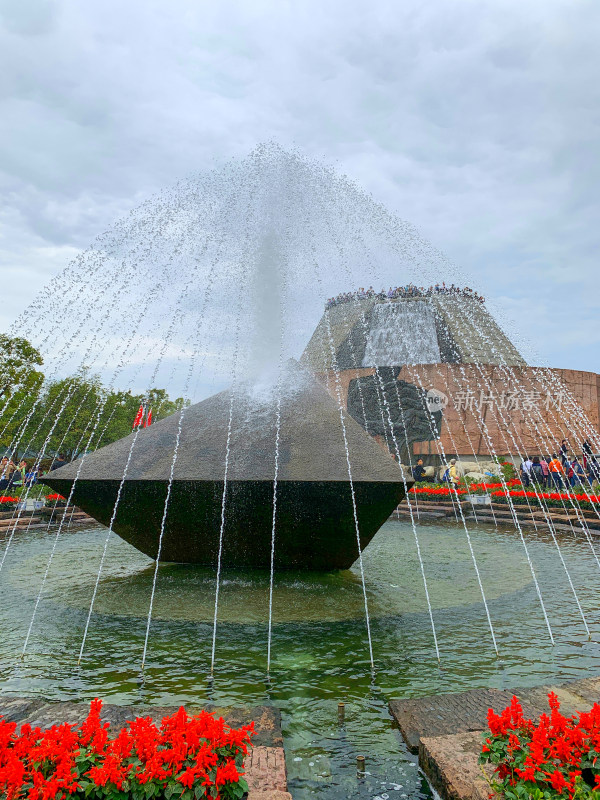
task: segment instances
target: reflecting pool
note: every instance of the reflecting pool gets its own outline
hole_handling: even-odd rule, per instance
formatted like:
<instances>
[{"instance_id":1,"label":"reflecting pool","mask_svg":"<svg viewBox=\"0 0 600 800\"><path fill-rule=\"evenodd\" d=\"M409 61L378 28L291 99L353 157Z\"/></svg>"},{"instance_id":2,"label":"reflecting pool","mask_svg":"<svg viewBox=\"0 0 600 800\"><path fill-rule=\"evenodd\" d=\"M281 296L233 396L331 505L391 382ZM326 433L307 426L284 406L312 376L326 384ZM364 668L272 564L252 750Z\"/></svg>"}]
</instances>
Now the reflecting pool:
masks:
<instances>
[{"instance_id":1,"label":"reflecting pool","mask_svg":"<svg viewBox=\"0 0 600 800\"><path fill-rule=\"evenodd\" d=\"M214 679L209 678L215 584L214 571L196 566L167 564L160 566L146 666L142 679L140 668L154 563L115 536L111 538L81 667L75 666L107 530L98 526L61 533L24 660L21 652L56 531L15 534L0 579L0 680L1 692L58 699L103 697L107 701L126 704L201 704L208 700L222 706L271 702L282 710L290 789L295 798L362 798L431 797L387 712L387 700L487 685L502 688L557 679L566 680L600 672L600 570L585 539L562 534L559 543L593 635L589 642L552 538L545 534L525 533L556 642L552 648L519 534L511 528L469 527L500 651L500 659L495 656L464 529L452 523L421 524L418 530L441 655L441 669L437 662L412 529L405 521L388 521L365 551L364 558L376 670L370 670L361 584L358 569L333 574L282 573L275 576L271 676L266 676L267 621L269 576L264 573L225 573L221 589ZM364 753L368 768L364 778L356 778L355 757ZM346 702L345 725L338 725L337 703Z\"/></svg>"}]
</instances>

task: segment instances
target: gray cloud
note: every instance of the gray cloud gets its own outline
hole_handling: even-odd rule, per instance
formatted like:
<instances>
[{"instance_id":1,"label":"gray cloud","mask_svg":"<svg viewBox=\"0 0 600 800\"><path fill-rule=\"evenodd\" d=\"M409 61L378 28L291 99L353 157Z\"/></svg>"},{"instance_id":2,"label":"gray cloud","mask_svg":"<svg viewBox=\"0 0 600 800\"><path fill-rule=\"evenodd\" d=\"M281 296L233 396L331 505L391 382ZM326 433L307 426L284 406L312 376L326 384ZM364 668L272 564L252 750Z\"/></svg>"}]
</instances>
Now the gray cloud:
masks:
<instances>
[{"instance_id":1,"label":"gray cloud","mask_svg":"<svg viewBox=\"0 0 600 800\"><path fill-rule=\"evenodd\" d=\"M32 0L27 3L15 3L8 0L1 0L0 5L0 16L8 31L24 36L38 36L49 33L54 27L57 17L58 8L54 0Z\"/></svg>"},{"instance_id":2,"label":"gray cloud","mask_svg":"<svg viewBox=\"0 0 600 800\"><path fill-rule=\"evenodd\" d=\"M599 372L597 318L599 80L596 36L600 22L600 7L591 0L538 0L399 2L229 2L202 4L190 1L80 3L75 0L2 0L0 7L0 188L4 202L0 218L0 329L8 326L41 286L110 223L166 183L252 149L259 140L274 139L331 161L403 217L415 223L434 244L473 276L473 283L502 307L544 362Z\"/></svg>"}]
</instances>

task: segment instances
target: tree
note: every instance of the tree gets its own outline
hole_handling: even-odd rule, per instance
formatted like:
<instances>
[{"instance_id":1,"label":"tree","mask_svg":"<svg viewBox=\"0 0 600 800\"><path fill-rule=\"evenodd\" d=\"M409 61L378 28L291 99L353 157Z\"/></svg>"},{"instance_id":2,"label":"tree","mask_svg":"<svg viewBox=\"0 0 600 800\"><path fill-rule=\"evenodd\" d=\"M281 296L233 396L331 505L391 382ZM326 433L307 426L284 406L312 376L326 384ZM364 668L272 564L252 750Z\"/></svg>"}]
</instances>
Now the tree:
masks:
<instances>
[{"instance_id":1,"label":"tree","mask_svg":"<svg viewBox=\"0 0 600 800\"><path fill-rule=\"evenodd\" d=\"M117 440L131 433L133 422L140 405L152 410L153 422L175 412L184 406L184 398L170 399L165 389L152 388L147 396L118 391L109 392L102 384L98 376L90 374L90 370L84 367L74 375L63 379L46 382L41 389L41 395L38 399L39 385L36 392L19 389L6 398L4 412L0 421L0 451L29 458L37 457L43 449L45 456L63 453L69 461L87 450L93 450Z\"/></svg>"},{"instance_id":2,"label":"tree","mask_svg":"<svg viewBox=\"0 0 600 800\"><path fill-rule=\"evenodd\" d=\"M146 396L142 394L134 395L130 392L113 392L108 396L104 413L99 428L106 427L100 446L117 440L131 433L133 422L140 406L145 405L146 409L152 411L153 423L175 412L190 404L181 397L171 400L165 389L152 388Z\"/></svg>"},{"instance_id":3,"label":"tree","mask_svg":"<svg viewBox=\"0 0 600 800\"><path fill-rule=\"evenodd\" d=\"M89 370L83 367L75 376L49 382L44 389L42 400L29 423L22 443L25 448L31 442L28 449L38 452L44 449L46 454L62 452L69 461L86 448L98 416L102 410L108 395L98 376L90 375Z\"/></svg>"},{"instance_id":4,"label":"tree","mask_svg":"<svg viewBox=\"0 0 600 800\"><path fill-rule=\"evenodd\" d=\"M23 439L22 433L26 433L26 421L38 398L40 389L38 386L35 391L26 391L19 389L4 398L4 403L0 403L2 414L0 418L0 455L12 454L14 444ZM23 452L26 445L24 441L18 449L19 453ZM37 407L33 412L32 416L36 416Z\"/></svg>"},{"instance_id":5,"label":"tree","mask_svg":"<svg viewBox=\"0 0 600 800\"><path fill-rule=\"evenodd\" d=\"M43 359L38 350L33 347L26 339L19 337L10 337L6 334L0 334L0 401L5 400L12 394L20 389L26 391L39 389L43 380L43 374L35 368L43 364Z\"/></svg>"},{"instance_id":6,"label":"tree","mask_svg":"<svg viewBox=\"0 0 600 800\"><path fill-rule=\"evenodd\" d=\"M46 453L63 453L69 461L87 450L93 450L117 440L131 433L134 419L140 405L145 404L147 408L152 408L153 420L157 421L181 408L184 403L183 398L170 399L166 390L153 388L146 398L142 395L134 395L129 392L109 392L102 385L98 376L91 375L85 367L75 376L51 382L47 385L39 412L33 415L32 421L38 420L33 437L32 449L40 451L48 437L48 443L45 448Z\"/></svg>"}]
</instances>

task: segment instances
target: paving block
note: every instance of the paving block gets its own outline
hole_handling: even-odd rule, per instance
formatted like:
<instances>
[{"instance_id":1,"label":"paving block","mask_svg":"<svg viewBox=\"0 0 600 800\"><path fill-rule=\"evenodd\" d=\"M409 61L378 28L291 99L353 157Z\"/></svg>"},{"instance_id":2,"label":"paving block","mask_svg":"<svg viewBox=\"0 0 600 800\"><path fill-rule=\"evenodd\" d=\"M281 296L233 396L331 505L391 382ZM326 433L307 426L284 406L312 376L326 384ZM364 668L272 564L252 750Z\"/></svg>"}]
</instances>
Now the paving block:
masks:
<instances>
[{"instance_id":1,"label":"paving block","mask_svg":"<svg viewBox=\"0 0 600 800\"><path fill-rule=\"evenodd\" d=\"M435 790L446 800L488 800L491 790L488 782L494 772L490 765L479 765L478 759L482 744L482 731L462 733L439 737L426 737L421 740L419 751L419 764Z\"/></svg>"}]
</instances>

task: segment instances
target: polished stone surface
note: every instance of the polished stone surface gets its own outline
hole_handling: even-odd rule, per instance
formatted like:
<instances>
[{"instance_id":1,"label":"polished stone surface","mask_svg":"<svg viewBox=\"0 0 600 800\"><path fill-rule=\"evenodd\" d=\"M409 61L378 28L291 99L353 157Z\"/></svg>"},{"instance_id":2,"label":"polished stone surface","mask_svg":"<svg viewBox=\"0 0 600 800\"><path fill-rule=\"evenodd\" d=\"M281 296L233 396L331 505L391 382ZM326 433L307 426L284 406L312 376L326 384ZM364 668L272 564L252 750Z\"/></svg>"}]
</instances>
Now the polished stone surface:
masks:
<instances>
[{"instance_id":1,"label":"polished stone surface","mask_svg":"<svg viewBox=\"0 0 600 800\"><path fill-rule=\"evenodd\" d=\"M400 467L345 411L344 418L350 473L338 407L318 381L292 361L287 368L285 385L281 394L277 498L275 564L276 569L347 569L359 557L350 476L354 487L361 548L366 546L405 494ZM241 388L233 398L227 390L185 410L165 528L160 551L160 560L216 565L219 550L229 417L232 407L222 560L222 566L269 567L271 557L277 402L275 391ZM103 524L110 523L124 472L124 480L113 528L120 536L154 559L159 553L159 539L180 414L174 415L105 447L46 476L44 482L67 497L76 478L72 501Z\"/></svg>"}]
</instances>

